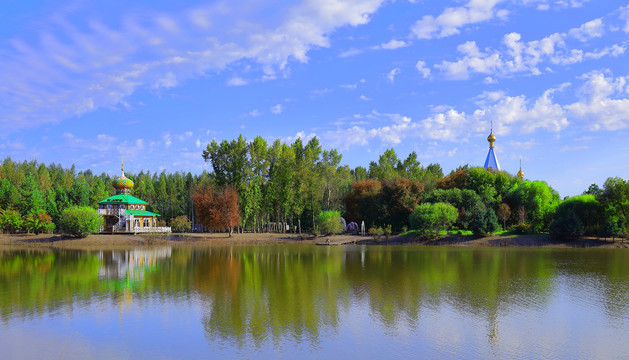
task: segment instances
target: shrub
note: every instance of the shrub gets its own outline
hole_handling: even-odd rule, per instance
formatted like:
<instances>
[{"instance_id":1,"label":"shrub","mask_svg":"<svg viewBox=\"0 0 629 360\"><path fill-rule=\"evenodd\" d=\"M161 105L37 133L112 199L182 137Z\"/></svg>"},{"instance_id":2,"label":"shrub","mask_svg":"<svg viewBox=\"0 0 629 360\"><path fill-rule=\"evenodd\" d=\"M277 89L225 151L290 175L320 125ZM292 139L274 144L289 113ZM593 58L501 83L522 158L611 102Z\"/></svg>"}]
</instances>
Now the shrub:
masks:
<instances>
[{"instance_id":1,"label":"shrub","mask_svg":"<svg viewBox=\"0 0 629 360\"><path fill-rule=\"evenodd\" d=\"M67 234L76 237L84 237L90 234L98 232L103 223L103 219L95 210L90 207L74 206L64 210L61 215L60 220L60 230Z\"/></svg>"},{"instance_id":2,"label":"shrub","mask_svg":"<svg viewBox=\"0 0 629 360\"><path fill-rule=\"evenodd\" d=\"M26 219L25 224L26 229L35 233L35 234L39 234L41 232L50 232L54 230L56 226L52 221L52 218L48 214L44 213L37 214L29 214Z\"/></svg>"},{"instance_id":3,"label":"shrub","mask_svg":"<svg viewBox=\"0 0 629 360\"><path fill-rule=\"evenodd\" d=\"M374 238L375 240L379 240L382 235L384 234L384 231L381 226L377 228L373 227L368 230L368 234Z\"/></svg>"},{"instance_id":4,"label":"shrub","mask_svg":"<svg viewBox=\"0 0 629 360\"><path fill-rule=\"evenodd\" d=\"M571 197L567 199L557 206L553 222L555 233L552 232L553 227L551 222L551 235L561 238L565 237L570 238L581 232L586 235L595 235L605 223L604 209L594 195L588 194ZM563 226L567 226L570 221L583 229L576 229L576 232L569 229L562 229ZM576 216L578 223L574 222L571 216Z\"/></svg>"},{"instance_id":5,"label":"shrub","mask_svg":"<svg viewBox=\"0 0 629 360\"><path fill-rule=\"evenodd\" d=\"M392 232L392 225L388 224L384 229L384 234L387 240L388 240Z\"/></svg>"},{"instance_id":6,"label":"shrub","mask_svg":"<svg viewBox=\"0 0 629 360\"><path fill-rule=\"evenodd\" d=\"M519 222L511 227L510 230L516 233L521 234L527 234L531 232L531 228L530 224Z\"/></svg>"},{"instance_id":7,"label":"shrub","mask_svg":"<svg viewBox=\"0 0 629 360\"><path fill-rule=\"evenodd\" d=\"M339 234L343 232L344 228L339 211L323 211L317 216L315 220L315 224L319 232L323 235Z\"/></svg>"},{"instance_id":8,"label":"shrub","mask_svg":"<svg viewBox=\"0 0 629 360\"><path fill-rule=\"evenodd\" d=\"M190 230L192 222L190 221L186 215L180 215L170 220L170 226L172 231L176 233L182 233Z\"/></svg>"},{"instance_id":9,"label":"shrub","mask_svg":"<svg viewBox=\"0 0 629 360\"><path fill-rule=\"evenodd\" d=\"M582 222L577 215L574 210L569 210L553 221L550 226L550 232L551 236L558 239L575 240L584 235L585 229Z\"/></svg>"},{"instance_id":10,"label":"shrub","mask_svg":"<svg viewBox=\"0 0 629 360\"><path fill-rule=\"evenodd\" d=\"M498 219L493 209L489 209L487 212L477 213L473 220L471 225L471 229L474 235L478 237L483 237L496 231L499 227Z\"/></svg>"},{"instance_id":11,"label":"shrub","mask_svg":"<svg viewBox=\"0 0 629 360\"><path fill-rule=\"evenodd\" d=\"M10 232L11 233L15 232L21 228L23 224L23 220L19 212L15 210L8 209L0 212L0 227L4 231Z\"/></svg>"},{"instance_id":12,"label":"shrub","mask_svg":"<svg viewBox=\"0 0 629 360\"><path fill-rule=\"evenodd\" d=\"M426 203L417 206L414 212L409 217L409 221L412 229L423 231L434 232L435 237L440 231L449 229L458 217L458 212L456 208L448 203L439 202L434 204Z\"/></svg>"}]
</instances>

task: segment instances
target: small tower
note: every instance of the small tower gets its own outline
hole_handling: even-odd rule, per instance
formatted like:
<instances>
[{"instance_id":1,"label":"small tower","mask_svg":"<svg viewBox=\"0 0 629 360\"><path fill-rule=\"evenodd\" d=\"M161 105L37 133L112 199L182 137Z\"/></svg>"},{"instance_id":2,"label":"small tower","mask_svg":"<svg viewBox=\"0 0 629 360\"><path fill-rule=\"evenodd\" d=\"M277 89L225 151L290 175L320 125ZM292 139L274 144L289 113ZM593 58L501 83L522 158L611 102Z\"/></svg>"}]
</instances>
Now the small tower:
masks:
<instances>
[{"instance_id":1,"label":"small tower","mask_svg":"<svg viewBox=\"0 0 629 360\"><path fill-rule=\"evenodd\" d=\"M517 175L518 179L523 180L524 174L522 170L521 163L521 157L520 160L520 168L518 172L517 171Z\"/></svg>"},{"instance_id":2,"label":"small tower","mask_svg":"<svg viewBox=\"0 0 629 360\"><path fill-rule=\"evenodd\" d=\"M489 143L489 150L484 166L487 170L496 170L500 171L500 167L494 151L494 142L496 141L496 137L493 133L493 120L490 134L487 139Z\"/></svg>"}]
</instances>

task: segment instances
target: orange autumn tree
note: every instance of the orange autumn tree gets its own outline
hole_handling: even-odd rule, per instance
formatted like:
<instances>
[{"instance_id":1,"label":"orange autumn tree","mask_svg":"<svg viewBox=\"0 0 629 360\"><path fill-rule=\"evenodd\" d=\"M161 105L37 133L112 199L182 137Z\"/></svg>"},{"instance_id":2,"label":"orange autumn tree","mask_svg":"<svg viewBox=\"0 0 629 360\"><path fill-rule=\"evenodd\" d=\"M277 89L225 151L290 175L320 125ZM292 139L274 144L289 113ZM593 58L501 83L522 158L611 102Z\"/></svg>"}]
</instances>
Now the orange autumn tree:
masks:
<instances>
[{"instance_id":1,"label":"orange autumn tree","mask_svg":"<svg viewBox=\"0 0 629 360\"><path fill-rule=\"evenodd\" d=\"M206 185L200 187L193 195L193 201L196 213L199 220L202 225L211 230L224 229L228 229L229 237L232 237L233 228L241 221L240 208L238 202L238 192L234 187L228 186L218 189L210 185Z\"/></svg>"}]
</instances>

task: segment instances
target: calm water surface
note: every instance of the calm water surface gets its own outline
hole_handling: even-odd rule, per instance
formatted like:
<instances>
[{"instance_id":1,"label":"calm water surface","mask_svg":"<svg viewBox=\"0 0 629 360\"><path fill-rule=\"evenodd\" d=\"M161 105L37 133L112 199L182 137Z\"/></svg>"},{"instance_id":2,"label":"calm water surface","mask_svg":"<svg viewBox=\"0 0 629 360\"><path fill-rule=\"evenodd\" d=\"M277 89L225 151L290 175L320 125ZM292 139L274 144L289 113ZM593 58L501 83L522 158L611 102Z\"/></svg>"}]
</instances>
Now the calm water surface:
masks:
<instances>
[{"instance_id":1,"label":"calm water surface","mask_svg":"<svg viewBox=\"0 0 629 360\"><path fill-rule=\"evenodd\" d=\"M0 359L248 358L352 359L403 358L524 358L591 359L629 358L629 250L529 249L476 249L405 247L327 247L283 246L240 246L199 249L185 248L146 248L123 251L0 251Z\"/></svg>"}]
</instances>

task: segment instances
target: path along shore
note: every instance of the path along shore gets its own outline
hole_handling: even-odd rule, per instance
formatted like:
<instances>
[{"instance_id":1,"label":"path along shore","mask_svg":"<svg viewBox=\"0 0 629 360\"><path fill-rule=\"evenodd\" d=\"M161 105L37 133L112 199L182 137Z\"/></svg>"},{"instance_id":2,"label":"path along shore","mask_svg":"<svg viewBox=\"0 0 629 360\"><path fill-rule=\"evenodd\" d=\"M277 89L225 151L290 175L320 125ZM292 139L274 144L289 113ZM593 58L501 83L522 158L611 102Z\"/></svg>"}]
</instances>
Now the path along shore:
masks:
<instances>
[{"instance_id":1,"label":"path along shore","mask_svg":"<svg viewBox=\"0 0 629 360\"><path fill-rule=\"evenodd\" d=\"M452 235L431 239L402 235L393 235L388 240L383 237L378 241L369 236L347 235L336 235L324 237L302 236L296 234L254 233L233 234L231 238L222 233L192 233L188 234L154 235L102 234L90 235L84 238L74 238L62 235L50 234L0 234L0 250L27 248L52 248L86 250L121 249L145 246L181 246L200 247L234 245L271 245L275 244L332 245L357 244L382 245L433 246L501 247L535 247L558 248L629 248L629 240L585 238L575 241L557 241L544 234L526 235L507 235L493 236L477 239L471 236Z\"/></svg>"}]
</instances>

